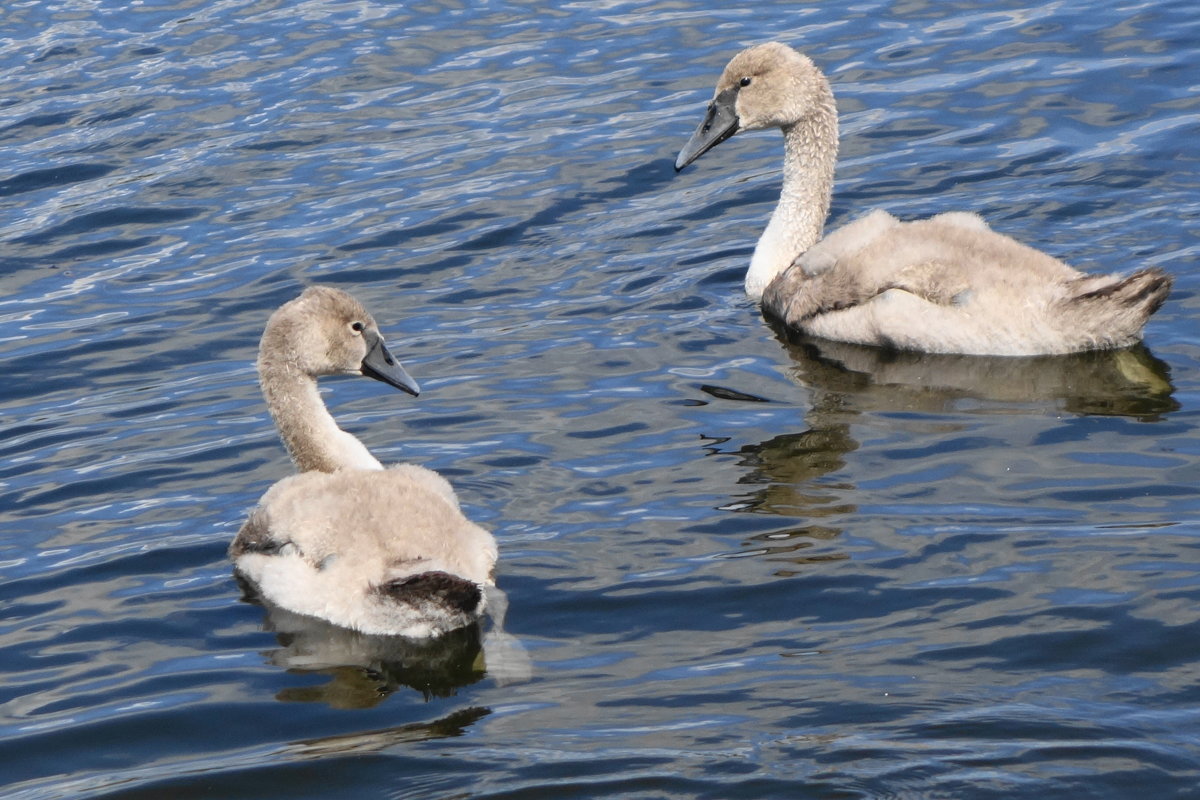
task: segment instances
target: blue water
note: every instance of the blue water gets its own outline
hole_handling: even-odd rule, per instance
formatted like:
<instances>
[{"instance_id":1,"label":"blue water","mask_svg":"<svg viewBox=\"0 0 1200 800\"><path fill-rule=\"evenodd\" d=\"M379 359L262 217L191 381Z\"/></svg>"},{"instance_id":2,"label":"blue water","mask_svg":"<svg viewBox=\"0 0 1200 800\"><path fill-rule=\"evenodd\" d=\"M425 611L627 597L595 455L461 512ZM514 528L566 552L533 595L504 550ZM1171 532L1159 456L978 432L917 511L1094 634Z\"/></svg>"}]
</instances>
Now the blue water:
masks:
<instances>
[{"instance_id":1,"label":"blue water","mask_svg":"<svg viewBox=\"0 0 1200 800\"><path fill-rule=\"evenodd\" d=\"M6 798L317 797L462 798L1194 798L1200 778L1200 476L1197 221L1200 216L1200 21L1191 2L884 2L726 5L701 2L452 3L37 0L7 3L0 17L0 359L0 785ZM831 75L844 125L832 223L879 206L906 218L962 208L1087 270L1158 265L1175 275L1175 290L1137 350L1053 360L927 358L779 338L741 293L741 276L778 191L781 143L776 133L738 135L677 176L671 161L698 121L722 65L742 46L774 38L804 49ZM411 460L446 474L472 517L497 534L507 627L533 663L526 681L498 675L471 634L423 648L314 631L301 636L242 599L224 552L249 507L291 468L266 415L252 371L257 340L269 311L313 281L340 285L362 298L425 391L417 401L369 381L329 380L325 397L341 421L386 461ZM316 652L340 654L343 663L304 664Z\"/></svg>"}]
</instances>

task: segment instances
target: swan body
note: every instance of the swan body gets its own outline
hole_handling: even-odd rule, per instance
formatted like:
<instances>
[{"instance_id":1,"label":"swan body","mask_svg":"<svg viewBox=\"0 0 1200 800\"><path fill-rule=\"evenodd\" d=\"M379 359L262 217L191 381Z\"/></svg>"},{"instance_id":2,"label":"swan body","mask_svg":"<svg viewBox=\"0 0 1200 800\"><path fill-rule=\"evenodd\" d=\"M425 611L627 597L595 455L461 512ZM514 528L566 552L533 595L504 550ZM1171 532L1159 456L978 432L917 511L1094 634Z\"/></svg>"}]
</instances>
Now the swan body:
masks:
<instances>
[{"instance_id":1,"label":"swan body","mask_svg":"<svg viewBox=\"0 0 1200 800\"><path fill-rule=\"evenodd\" d=\"M266 492L228 549L238 574L250 583L268 604L365 633L417 637L435 636L470 624L483 612L498 552L493 536L464 517L450 484L435 472L412 464L383 468L360 441L338 427L317 393L317 376L343 374L370 376L415 395L420 389L387 349L372 317L350 294L329 287L312 287L271 315L259 347L258 370L264 398L299 473L280 480Z\"/></svg>"},{"instance_id":2,"label":"swan body","mask_svg":"<svg viewBox=\"0 0 1200 800\"><path fill-rule=\"evenodd\" d=\"M1140 340L1145 320L1164 303L1172 280L1159 268L1146 268L1127 275L1085 274L1046 254L992 230L978 214L950 211L925 220L903 222L882 210L873 211L821 238L831 199L838 136L836 107L828 81L810 59L782 43L770 42L741 51L725 68L705 118L681 151L675 165L678 171L740 130L781 128L785 142L784 176L780 200L756 246L744 283L748 297L761 302L764 312L805 333L840 341L925 352L1019 356L1055 354L1128 346Z\"/></svg>"}]
</instances>

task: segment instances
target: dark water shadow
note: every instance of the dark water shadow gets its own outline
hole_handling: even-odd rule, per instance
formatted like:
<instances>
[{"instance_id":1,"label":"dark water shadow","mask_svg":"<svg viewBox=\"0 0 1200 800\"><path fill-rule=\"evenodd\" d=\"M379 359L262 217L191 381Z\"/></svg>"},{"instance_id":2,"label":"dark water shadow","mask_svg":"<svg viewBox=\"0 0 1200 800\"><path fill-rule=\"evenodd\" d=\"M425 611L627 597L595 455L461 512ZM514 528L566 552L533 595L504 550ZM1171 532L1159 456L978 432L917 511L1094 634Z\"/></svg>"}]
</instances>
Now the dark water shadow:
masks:
<instances>
[{"instance_id":1,"label":"dark water shadow","mask_svg":"<svg viewBox=\"0 0 1200 800\"><path fill-rule=\"evenodd\" d=\"M287 749L292 755L303 757L322 757L360 754L378 752L398 744L421 742L463 736L472 725L492 713L490 709L475 706L457 710L431 722L412 723L379 730L302 740L288 744Z\"/></svg>"},{"instance_id":2,"label":"dark water shadow","mask_svg":"<svg viewBox=\"0 0 1200 800\"><path fill-rule=\"evenodd\" d=\"M475 724L493 712L487 708L468 705L430 721L412 722L385 728L288 741L268 752L257 751L233 764L215 768L207 763L199 767L175 764L163 768L147 781L106 774L110 782L102 796L111 800L157 800L164 798L265 798L392 796L386 791L359 791L375 768L386 775L370 785L374 787L391 787L398 781L392 748L465 736ZM86 788L94 790L71 796L101 797L90 782ZM386 765L378 768L380 761L364 757L384 753Z\"/></svg>"},{"instance_id":3,"label":"dark water shadow","mask_svg":"<svg viewBox=\"0 0 1200 800\"><path fill-rule=\"evenodd\" d=\"M759 515L764 523L768 520L788 521L784 525L764 524L765 529L748 532L745 524L731 524L731 530L743 536L738 550L719 554L719 558L756 558L779 564L774 573L781 577L797 574L817 565L848 559L850 555L836 548L836 541L843 530L830 519L856 511L856 506L845 499L857 489L854 485L825 477L845 466L845 456L859 445L850 435L850 424L839 422L798 432L781 434L760 442L743 445L732 452L721 447L727 439L706 438L704 447L711 454L735 455L744 472L737 480L738 486L747 488L717 510Z\"/></svg>"}]
</instances>

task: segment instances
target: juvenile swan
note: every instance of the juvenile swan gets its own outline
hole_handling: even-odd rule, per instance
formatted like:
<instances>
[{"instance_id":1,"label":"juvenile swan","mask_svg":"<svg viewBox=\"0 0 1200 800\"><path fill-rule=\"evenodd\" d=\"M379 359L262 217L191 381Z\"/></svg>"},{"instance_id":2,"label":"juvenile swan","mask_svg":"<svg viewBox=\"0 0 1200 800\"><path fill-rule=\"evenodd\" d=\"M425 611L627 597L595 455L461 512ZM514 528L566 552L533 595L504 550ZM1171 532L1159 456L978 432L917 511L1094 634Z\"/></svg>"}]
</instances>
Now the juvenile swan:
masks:
<instances>
[{"instance_id":1,"label":"juvenile swan","mask_svg":"<svg viewBox=\"0 0 1200 800\"><path fill-rule=\"evenodd\" d=\"M229 550L237 571L271 604L369 634L390 634L417 637L435 636L471 623L482 613L485 603L482 587L490 585L498 548L491 534L464 517L449 483L435 472L409 464L384 469L359 440L339 428L318 394L317 377L327 375L361 375L379 380L417 396L419 387L387 349L372 316L349 294L328 287L311 287L273 313L261 340L257 365L262 391L286 447L300 473L273 484L238 533Z\"/></svg>"},{"instance_id":2,"label":"juvenile swan","mask_svg":"<svg viewBox=\"0 0 1200 800\"><path fill-rule=\"evenodd\" d=\"M1155 267L1124 275L1086 275L1056 259L991 230L979 216L964 212L944 213L923 221L903 222L878 209L821 239L830 204L838 142L837 114L830 84L811 60L786 45L774 42L748 48L735 56L722 73L705 118L680 152L674 166L678 171L740 130L781 128L786 144L781 198L756 247L745 281L746 294L761 303L765 312L806 333L835 340L931 352L988 355L1039 355L1128 346L1139 340L1147 318L1162 305L1170 290L1171 278Z\"/></svg>"}]
</instances>

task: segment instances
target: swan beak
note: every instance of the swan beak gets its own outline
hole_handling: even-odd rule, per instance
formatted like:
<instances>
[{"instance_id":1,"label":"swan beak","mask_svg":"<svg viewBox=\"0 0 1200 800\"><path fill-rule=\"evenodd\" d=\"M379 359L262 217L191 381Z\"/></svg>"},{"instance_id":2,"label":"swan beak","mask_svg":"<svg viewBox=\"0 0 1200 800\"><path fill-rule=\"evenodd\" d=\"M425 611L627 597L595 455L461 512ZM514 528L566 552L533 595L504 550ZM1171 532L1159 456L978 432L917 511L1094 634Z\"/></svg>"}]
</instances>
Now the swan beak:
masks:
<instances>
[{"instance_id":1,"label":"swan beak","mask_svg":"<svg viewBox=\"0 0 1200 800\"><path fill-rule=\"evenodd\" d=\"M381 336L377 333L365 330L363 334L368 346L368 351L361 364L361 373L365 376L379 380L415 396L419 395L420 389L417 383L387 349Z\"/></svg>"},{"instance_id":2,"label":"swan beak","mask_svg":"<svg viewBox=\"0 0 1200 800\"><path fill-rule=\"evenodd\" d=\"M739 121L735 106L737 97L737 88L731 88L720 92L709 106L704 120L692 135L679 154L675 162L675 171L679 171L709 150L735 134L739 127Z\"/></svg>"}]
</instances>

